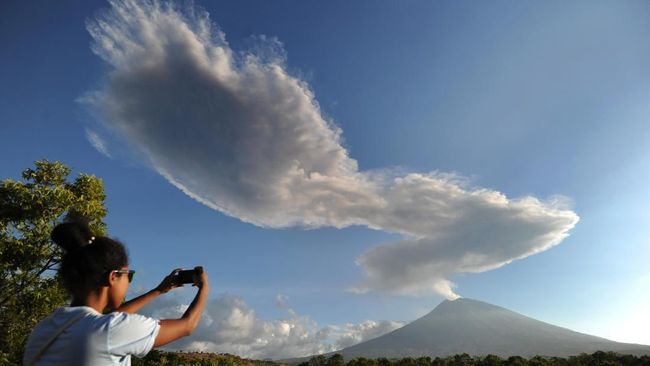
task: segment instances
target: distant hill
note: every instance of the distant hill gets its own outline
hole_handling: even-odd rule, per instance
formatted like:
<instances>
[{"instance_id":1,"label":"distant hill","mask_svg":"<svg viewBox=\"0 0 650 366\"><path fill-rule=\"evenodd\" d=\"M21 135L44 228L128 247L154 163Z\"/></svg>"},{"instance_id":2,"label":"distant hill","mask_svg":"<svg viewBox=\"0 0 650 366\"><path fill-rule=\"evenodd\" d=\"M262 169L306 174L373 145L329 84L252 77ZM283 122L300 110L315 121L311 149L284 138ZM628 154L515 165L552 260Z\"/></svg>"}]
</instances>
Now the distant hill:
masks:
<instances>
[{"instance_id":1,"label":"distant hill","mask_svg":"<svg viewBox=\"0 0 650 366\"><path fill-rule=\"evenodd\" d=\"M377 338L334 352L340 354L347 360L357 357L377 358L381 357L394 358L428 356L435 357L444 357L457 354L483 355L494 354L502 357L517 356L529 357L537 355L565 357L582 353L592 353L599 350L638 355L650 354L650 346L644 345L620 343L598 337L576 332L530 318L498 306L475 300L461 298L453 301L444 301L428 314L399 329Z\"/></svg>"}]
</instances>

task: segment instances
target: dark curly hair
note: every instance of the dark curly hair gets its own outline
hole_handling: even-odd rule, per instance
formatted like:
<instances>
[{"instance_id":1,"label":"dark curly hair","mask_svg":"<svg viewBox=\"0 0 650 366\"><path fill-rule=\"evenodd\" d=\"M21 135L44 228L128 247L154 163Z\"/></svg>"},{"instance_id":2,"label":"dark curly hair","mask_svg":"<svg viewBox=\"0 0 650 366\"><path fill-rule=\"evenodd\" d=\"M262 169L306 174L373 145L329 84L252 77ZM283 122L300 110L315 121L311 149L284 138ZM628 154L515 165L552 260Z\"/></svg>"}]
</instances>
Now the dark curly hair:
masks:
<instances>
[{"instance_id":1,"label":"dark curly hair","mask_svg":"<svg viewBox=\"0 0 650 366\"><path fill-rule=\"evenodd\" d=\"M94 236L86 223L81 220L77 220L56 225L51 234L52 240L65 251L63 256L58 272L64 287L72 297L73 301L82 301L89 293L103 285L106 281L106 276L110 271L118 269L128 265L128 257L127 252L123 244L116 240L105 236Z\"/></svg>"}]
</instances>

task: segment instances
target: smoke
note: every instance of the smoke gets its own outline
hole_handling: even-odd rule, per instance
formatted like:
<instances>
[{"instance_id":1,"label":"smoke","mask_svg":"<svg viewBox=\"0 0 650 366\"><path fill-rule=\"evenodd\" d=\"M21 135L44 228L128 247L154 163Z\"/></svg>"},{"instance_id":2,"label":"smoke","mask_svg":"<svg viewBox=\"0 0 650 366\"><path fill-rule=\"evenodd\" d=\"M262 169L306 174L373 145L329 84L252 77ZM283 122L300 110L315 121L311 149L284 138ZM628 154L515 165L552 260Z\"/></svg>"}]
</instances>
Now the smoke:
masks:
<instances>
[{"instance_id":1,"label":"smoke","mask_svg":"<svg viewBox=\"0 0 650 366\"><path fill-rule=\"evenodd\" d=\"M194 199L218 211L256 225L268 228L329 226L339 228L358 225L403 235L404 240L377 246L356 260L364 269L367 277L351 289L358 292L377 291L405 294L435 291L449 298L457 297L449 278L458 273L486 271L547 249L561 242L579 219L575 213L554 202L545 202L532 197L510 199L498 191L471 186L464 177L441 172L397 174L361 171L342 144L342 130L324 116L309 85L286 71L282 46L277 40L259 36L259 44L250 50L234 51L205 11L193 6L182 7L170 2L123 0L111 0L109 9L89 22L87 27L93 39L92 50L110 66L105 86L84 96L85 103L101 116L106 127L134 147L160 175Z\"/></svg>"}]
</instances>

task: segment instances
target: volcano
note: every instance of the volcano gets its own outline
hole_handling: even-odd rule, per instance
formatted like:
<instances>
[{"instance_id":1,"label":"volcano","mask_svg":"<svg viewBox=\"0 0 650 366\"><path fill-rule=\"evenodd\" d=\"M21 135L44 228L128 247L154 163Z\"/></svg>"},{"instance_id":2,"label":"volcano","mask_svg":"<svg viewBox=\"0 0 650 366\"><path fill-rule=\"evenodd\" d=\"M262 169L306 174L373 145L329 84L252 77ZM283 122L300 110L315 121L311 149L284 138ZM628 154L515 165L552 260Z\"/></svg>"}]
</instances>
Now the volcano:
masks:
<instances>
[{"instance_id":1,"label":"volcano","mask_svg":"<svg viewBox=\"0 0 650 366\"><path fill-rule=\"evenodd\" d=\"M582 353L592 353L596 351L612 351L620 353L637 355L650 354L650 346L615 342L602 338L577 332L536 320L501 307L475 300L462 298L452 301L443 301L433 311L401 328L379 337L335 352L340 354L347 360L357 357L376 358L380 357L393 358L429 356L434 357L438 356L442 357L465 353L475 356L493 354L503 357L516 355L527 357L538 355L565 357Z\"/></svg>"}]
</instances>

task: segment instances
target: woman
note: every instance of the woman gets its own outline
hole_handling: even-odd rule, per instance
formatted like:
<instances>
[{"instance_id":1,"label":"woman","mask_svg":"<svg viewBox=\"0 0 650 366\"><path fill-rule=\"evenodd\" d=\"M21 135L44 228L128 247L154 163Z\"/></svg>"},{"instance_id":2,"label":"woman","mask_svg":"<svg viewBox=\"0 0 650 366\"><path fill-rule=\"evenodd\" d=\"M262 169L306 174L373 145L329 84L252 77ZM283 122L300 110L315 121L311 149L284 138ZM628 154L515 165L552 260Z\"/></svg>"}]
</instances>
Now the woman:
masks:
<instances>
[{"instance_id":1,"label":"woman","mask_svg":"<svg viewBox=\"0 0 650 366\"><path fill-rule=\"evenodd\" d=\"M209 290L207 274L194 275L194 283L198 291L193 301L180 319L158 320L136 314L139 309L159 295L179 286L174 281L175 270L154 289L141 296L122 304L135 271L129 269L127 253L123 245L114 239L101 236L94 237L87 225L79 222L71 222L58 225L51 234L53 241L65 251L58 272L65 288L72 297L71 306L57 309L53 314L39 323L30 335L23 360L25 366L42 365L130 365L131 355L142 357L154 347L158 347L190 334L196 327L203 311ZM113 311L104 315L105 308Z\"/></svg>"}]
</instances>

